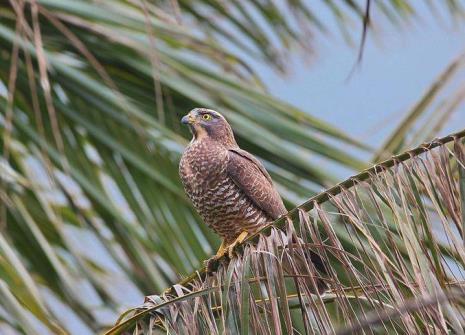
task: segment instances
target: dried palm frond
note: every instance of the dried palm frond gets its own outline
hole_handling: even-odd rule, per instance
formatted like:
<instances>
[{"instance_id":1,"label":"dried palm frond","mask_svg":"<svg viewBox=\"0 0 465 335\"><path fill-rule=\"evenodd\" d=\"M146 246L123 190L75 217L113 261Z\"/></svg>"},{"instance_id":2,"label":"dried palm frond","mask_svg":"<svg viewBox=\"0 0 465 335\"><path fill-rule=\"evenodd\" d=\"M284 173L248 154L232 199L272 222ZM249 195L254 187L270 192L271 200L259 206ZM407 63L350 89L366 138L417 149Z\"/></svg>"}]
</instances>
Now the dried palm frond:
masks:
<instances>
[{"instance_id":1,"label":"dried palm frond","mask_svg":"<svg viewBox=\"0 0 465 335\"><path fill-rule=\"evenodd\" d=\"M117 324L106 334L117 334L132 328L135 334L150 334L156 327L177 334L277 334L281 333L332 334L344 334L365 332L374 334L397 333L416 334L465 333L465 241L464 237L465 197L465 146L462 139L465 135L463 131L420 146L375 166L313 198L244 243L233 259L223 261L216 272L208 275L202 270L162 294L148 297L143 305L122 315ZM317 282L323 280L329 288L323 295L315 295ZM310 261L311 252L321 256L324 269Z\"/></svg>"}]
</instances>

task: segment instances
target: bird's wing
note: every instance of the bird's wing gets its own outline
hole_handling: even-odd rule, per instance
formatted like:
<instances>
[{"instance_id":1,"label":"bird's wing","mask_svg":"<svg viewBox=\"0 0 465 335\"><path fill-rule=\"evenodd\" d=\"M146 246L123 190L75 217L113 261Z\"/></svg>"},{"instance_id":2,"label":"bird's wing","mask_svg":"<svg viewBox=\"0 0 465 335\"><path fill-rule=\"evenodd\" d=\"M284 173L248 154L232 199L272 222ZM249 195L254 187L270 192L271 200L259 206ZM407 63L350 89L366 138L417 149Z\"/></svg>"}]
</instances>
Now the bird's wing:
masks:
<instances>
[{"instance_id":1,"label":"bird's wing","mask_svg":"<svg viewBox=\"0 0 465 335\"><path fill-rule=\"evenodd\" d=\"M227 170L229 176L239 188L243 190L248 197L260 208L270 216L274 220L287 213L286 209L279 194L274 187L270 176L261 163L251 154L238 148L236 149L230 149Z\"/></svg>"}]
</instances>

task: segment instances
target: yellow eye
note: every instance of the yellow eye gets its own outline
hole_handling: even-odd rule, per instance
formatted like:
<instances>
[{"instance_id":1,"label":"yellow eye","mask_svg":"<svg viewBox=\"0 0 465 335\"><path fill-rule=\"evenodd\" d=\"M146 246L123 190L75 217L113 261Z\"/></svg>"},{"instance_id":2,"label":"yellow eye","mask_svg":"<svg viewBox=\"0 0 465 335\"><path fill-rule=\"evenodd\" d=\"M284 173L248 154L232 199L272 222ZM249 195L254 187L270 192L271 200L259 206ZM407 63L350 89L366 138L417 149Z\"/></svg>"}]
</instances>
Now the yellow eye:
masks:
<instances>
[{"instance_id":1,"label":"yellow eye","mask_svg":"<svg viewBox=\"0 0 465 335\"><path fill-rule=\"evenodd\" d=\"M207 114L203 114L202 117L202 119L207 121L211 119L211 115Z\"/></svg>"}]
</instances>

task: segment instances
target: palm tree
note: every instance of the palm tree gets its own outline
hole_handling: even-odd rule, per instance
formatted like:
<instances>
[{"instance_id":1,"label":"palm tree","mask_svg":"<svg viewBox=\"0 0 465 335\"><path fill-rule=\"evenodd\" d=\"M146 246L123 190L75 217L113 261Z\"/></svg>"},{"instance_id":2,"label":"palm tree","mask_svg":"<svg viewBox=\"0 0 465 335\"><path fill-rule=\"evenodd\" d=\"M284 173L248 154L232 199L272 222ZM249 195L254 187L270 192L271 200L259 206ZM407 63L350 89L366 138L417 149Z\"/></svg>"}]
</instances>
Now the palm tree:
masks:
<instances>
[{"instance_id":1,"label":"palm tree","mask_svg":"<svg viewBox=\"0 0 465 335\"><path fill-rule=\"evenodd\" d=\"M324 188L339 182L336 174L311 164L307 157L314 155L331 164L358 172L370 164L339 148L372 149L315 117L267 94L265 86L246 60L252 57L279 71L285 71L287 49L315 50L308 35L325 33L327 27L310 5L300 1L287 1L277 8L274 2L174 1L161 2L127 1L12 0L0 2L0 77L1 169L0 302L0 332L37 333L94 333L110 327L125 308L139 304L145 295L161 291L197 269L218 243L217 238L199 221L185 197L177 177L177 163L188 134L178 126L179 117L194 106L206 106L223 111L234 126L241 146L261 157L276 182L290 209ZM377 151L376 158L399 152L431 135L461 103L463 94L459 89L447 94L444 102L434 105L438 95L458 76L463 60L462 56L450 64L413 107L389 141ZM351 1L325 1L325 5L338 21L344 34L350 37L349 22L366 18L365 8ZM403 0L375 4L373 8L397 25L413 17L416 2ZM460 1L448 0L440 7L458 20L463 5ZM345 248L355 249L358 243L347 238ZM412 125L428 130L412 134ZM421 125L421 116L429 115L435 116Z\"/></svg>"}]
</instances>

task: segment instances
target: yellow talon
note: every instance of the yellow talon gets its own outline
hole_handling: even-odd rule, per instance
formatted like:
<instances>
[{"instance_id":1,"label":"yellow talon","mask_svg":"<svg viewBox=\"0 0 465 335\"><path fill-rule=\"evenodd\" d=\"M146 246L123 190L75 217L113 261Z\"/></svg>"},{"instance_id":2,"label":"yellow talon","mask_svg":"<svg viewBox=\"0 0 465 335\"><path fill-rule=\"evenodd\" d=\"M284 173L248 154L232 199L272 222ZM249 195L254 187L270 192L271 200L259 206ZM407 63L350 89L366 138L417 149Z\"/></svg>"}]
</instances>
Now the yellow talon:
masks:
<instances>
[{"instance_id":1,"label":"yellow talon","mask_svg":"<svg viewBox=\"0 0 465 335\"><path fill-rule=\"evenodd\" d=\"M226 253L230 260L233 256L234 248L245 240L249 234L247 231L243 231L231 244L227 245L224 239L223 239L219 248L216 254L210 258L203 262L207 270L207 273L211 273L217 268L219 259L223 257Z\"/></svg>"},{"instance_id":2,"label":"yellow talon","mask_svg":"<svg viewBox=\"0 0 465 335\"><path fill-rule=\"evenodd\" d=\"M216 268L218 265L218 261L221 257L225 255L226 251L226 243L224 239L223 239L218 250L215 255L208 259L204 261L204 265L207 269L207 273L213 272Z\"/></svg>"},{"instance_id":3,"label":"yellow talon","mask_svg":"<svg viewBox=\"0 0 465 335\"><path fill-rule=\"evenodd\" d=\"M233 256L234 249L237 245L241 243L246 239L249 234L247 231L244 231L240 233L240 235L229 245L228 245L226 249L228 254L229 258L232 258Z\"/></svg>"}]
</instances>

